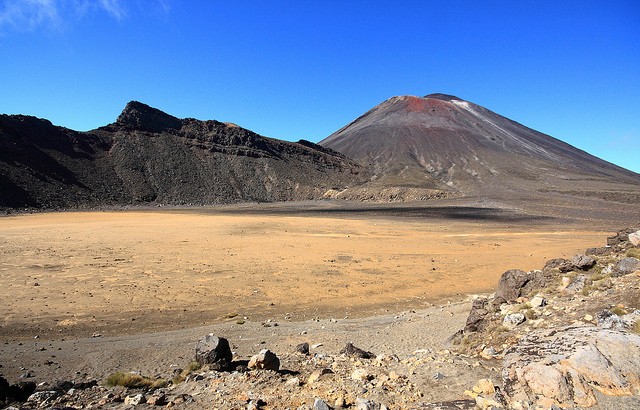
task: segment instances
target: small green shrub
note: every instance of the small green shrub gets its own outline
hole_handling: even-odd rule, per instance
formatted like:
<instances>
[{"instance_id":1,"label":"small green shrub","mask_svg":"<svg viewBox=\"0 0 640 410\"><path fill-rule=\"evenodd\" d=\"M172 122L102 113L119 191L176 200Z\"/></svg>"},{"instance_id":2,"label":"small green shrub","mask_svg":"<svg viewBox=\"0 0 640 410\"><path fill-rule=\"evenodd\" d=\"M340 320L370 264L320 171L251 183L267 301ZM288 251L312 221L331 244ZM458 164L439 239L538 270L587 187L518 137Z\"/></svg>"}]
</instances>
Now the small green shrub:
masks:
<instances>
[{"instance_id":1,"label":"small green shrub","mask_svg":"<svg viewBox=\"0 0 640 410\"><path fill-rule=\"evenodd\" d=\"M108 376L104 383L110 387L121 386L129 388L146 388L155 389L164 387L167 385L167 381L163 379L152 379L133 373L117 372Z\"/></svg>"}]
</instances>

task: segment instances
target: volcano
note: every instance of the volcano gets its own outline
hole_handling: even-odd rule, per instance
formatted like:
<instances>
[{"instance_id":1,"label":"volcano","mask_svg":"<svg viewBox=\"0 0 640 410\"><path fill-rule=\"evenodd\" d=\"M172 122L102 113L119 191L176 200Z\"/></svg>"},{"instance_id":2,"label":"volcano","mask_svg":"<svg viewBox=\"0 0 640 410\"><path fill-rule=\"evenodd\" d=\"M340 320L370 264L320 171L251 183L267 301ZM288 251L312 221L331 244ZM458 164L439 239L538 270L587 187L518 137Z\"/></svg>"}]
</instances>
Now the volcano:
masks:
<instances>
[{"instance_id":1,"label":"volcano","mask_svg":"<svg viewBox=\"0 0 640 410\"><path fill-rule=\"evenodd\" d=\"M368 184L370 191L389 188L430 190L448 195L493 198L507 198L514 195L542 194L552 192L569 193L581 196L618 197L625 201L636 201L640 190L640 175L612 164L550 136L534 130L471 102L447 94L431 94L424 97L404 96L390 98L323 140L318 144L342 153L368 167L373 175Z\"/></svg>"}]
</instances>

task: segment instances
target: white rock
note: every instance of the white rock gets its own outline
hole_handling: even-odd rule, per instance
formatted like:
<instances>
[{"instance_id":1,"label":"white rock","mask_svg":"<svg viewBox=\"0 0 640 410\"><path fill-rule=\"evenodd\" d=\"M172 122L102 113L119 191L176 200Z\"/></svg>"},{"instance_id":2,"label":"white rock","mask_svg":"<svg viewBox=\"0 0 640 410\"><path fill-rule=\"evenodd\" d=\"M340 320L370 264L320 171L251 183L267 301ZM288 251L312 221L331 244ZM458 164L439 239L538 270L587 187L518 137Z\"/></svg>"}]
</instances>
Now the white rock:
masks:
<instances>
[{"instance_id":1,"label":"white rock","mask_svg":"<svg viewBox=\"0 0 640 410\"><path fill-rule=\"evenodd\" d=\"M132 395L125 397L124 404L127 405L137 406L146 402L146 397L142 394L135 394L137 395Z\"/></svg>"},{"instance_id":2,"label":"white rock","mask_svg":"<svg viewBox=\"0 0 640 410\"><path fill-rule=\"evenodd\" d=\"M535 295L530 301L531 306L535 308L544 306L547 304L547 300L543 297L538 295Z\"/></svg>"},{"instance_id":3,"label":"white rock","mask_svg":"<svg viewBox=\"0 0 640 410\"><path fill-rule=\"evenodd\" d=\"M510 329L513 329L522 323L525 322L526 318L523 313L514 313L506 316L503 320L503 326L504 326Z\"/></svg>"},{"instance_id":4,"label":"white rock","mask_svg":"<svg viewBox=\"0 0 640 410\"><path fill-rule=\"evenodd\" d=\"M637 231L628 235L629 241L635 246L640 246L640 230L638 231Z\"/></svg>"}]
</instances>

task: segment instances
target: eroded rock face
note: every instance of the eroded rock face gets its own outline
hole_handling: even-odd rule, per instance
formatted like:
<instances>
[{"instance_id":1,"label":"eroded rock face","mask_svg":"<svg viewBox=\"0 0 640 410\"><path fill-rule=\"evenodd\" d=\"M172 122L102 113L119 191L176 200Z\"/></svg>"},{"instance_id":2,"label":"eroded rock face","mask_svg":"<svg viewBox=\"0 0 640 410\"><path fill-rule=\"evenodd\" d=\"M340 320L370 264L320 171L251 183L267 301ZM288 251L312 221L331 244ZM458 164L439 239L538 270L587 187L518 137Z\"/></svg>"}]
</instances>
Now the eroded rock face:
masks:
<instances>
[{"instance_id":1,"label":"eroded rock face","mask_svg":"<svg viewBox=\"0 0 640 410\"><path fill-rule=\"evenodd\" d=\"M528 408L529 404L543 406L547 408L555 404L564 407L590 407L596 403L595 390L607 395L625 395L640 394L640 336L632 334L592 327L566 327L559 329L549 329L533 332L521 339L520 343L509 350L504 359L503 379L505 400L514 408Z\"/></svg>"}]
</instances>

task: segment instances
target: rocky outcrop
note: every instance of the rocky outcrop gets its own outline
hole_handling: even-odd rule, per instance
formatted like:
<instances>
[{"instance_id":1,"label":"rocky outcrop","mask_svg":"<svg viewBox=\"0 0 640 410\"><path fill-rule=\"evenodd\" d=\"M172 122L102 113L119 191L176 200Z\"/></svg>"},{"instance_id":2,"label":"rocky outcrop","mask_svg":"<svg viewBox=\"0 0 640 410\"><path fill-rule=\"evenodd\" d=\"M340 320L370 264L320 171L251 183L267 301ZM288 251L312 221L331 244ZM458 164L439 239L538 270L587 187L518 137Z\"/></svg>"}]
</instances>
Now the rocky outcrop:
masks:
<instances>
[{"instance_id":1,"label":"rocky outcrop","mask_svg":"<svg viewBox=\"0 0 640 410\"><path fill-rule=\"evenodd\" d=\"M500 279L496 293L493 297L478 298L474 301L464 330L452 339L466 346L466 350L475 351L478 356L489 358L503 356L502 387L493 393L471 392L478 406L483 408L492 406L520 409L561 407L566 408L587 408L597 403L597 393L613 396L640 395L640 270L640 261L631 255L637 255L639 250L630 238L638 229L626 229L609 238L607 247L588 249L589 256L581 254L569 259L553 259L547 262L542 270L526 272L516 269L505 272Z\"/></svg>"},{"instance_id":2,"label":"rocky outcrop","mask_svg":"<svg viewBox=\"0 0 640 410\"><path fill-rule=\"evenodd\" d=\"M564 407L589 407L596 403L595 390L607 395L625 395L640 394L640 336L594 327L568 327L557 329L549 329L533 332L524 337L517 345L507 351L504 360L503 381L506 400L512 408L528 408L532 405L548 408L554 405Z\"/></svg>"}]
</instances>

